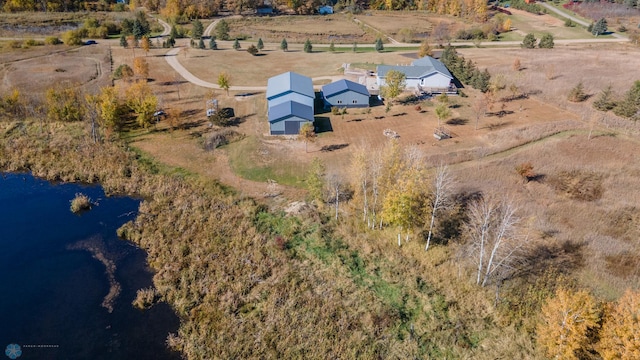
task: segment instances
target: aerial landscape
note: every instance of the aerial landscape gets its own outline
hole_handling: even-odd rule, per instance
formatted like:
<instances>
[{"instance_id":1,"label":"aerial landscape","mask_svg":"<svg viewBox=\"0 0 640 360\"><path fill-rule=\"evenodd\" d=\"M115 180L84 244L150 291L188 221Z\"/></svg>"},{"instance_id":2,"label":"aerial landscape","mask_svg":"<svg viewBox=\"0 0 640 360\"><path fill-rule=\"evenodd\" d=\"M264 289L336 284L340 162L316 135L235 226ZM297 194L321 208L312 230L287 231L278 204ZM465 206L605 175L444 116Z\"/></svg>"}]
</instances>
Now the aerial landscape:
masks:
<instances>
[{"instance_id":1,"label":"aerial landscape","mask_svg":"<svg viewBox=\"0 0 640 360\"><path fill-rule=\"evenodd\" d=\"M383 1L373 0L287 1L189 0L45 1L0 0L0 243L5 251L0 260L0 279L10 291L0 299L0 347L12 359L640 359L640 4L635 0L595 1L475 0Z\"/></svg>"}]
</instances>

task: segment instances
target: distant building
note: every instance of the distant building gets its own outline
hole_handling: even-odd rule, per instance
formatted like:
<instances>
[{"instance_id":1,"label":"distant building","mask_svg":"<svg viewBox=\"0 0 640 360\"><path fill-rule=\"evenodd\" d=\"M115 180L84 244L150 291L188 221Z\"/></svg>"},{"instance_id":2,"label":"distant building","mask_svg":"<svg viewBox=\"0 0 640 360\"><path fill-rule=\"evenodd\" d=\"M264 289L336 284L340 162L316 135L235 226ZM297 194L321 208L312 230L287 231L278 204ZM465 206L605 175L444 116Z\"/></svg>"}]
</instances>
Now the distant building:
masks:
<instances>
[{"instance_id":1,"label":"distant building","mask_svg":"<svg viewBox=\"0 0 640 360\"><path fill-rule=\"evenodd\" d=\"M315 94L311 78L292 72L288 72L273 77L268 80L266 95L268 103L268 117L271 135L297 135L299 131L302 123L314 121L314 106Z\"/></svg>"},{"instance_id":2,"label":"distant building","mask_svg":"<svg viewBox=\"0 0 640 360\"><path fill-rule=\"evenodd\" d=\"M261 5L257 7L256 8L256 14L259 15L272 15L274 14L274 10L272 6L270 5Z\"/></svg>"},{"instance_id":3,"label":"distant building","mask_svg":"<svg viewBox=\"0 0 640 360\"><path fill-rule=\"evenodd\" d=\"M386 65L379 65L377 68L377 81L378 86L384 86L386 75L389 71L394 70L404 73L406 77L406 89L411 90L434 92L446 92L455 91L455 87L452 88L452 83L453 77L449 71L443 63L431 57L428 56L415 60L409 65L398 65L394 66Z\"/></svg>"},{"instance_id":4,"label":"distant building","mask_svg":"<svg viewBox=\"0 0 640 360\"><path fill-rule=\"evenodd\" d=\"M326 6L322 6L318 9L318 13L321 15L333 14L333 7L328 5L324 5Z\"/></svg>"},{"instance_id":5,"label":"distant building","mask_svg":"<svg viewBox=\"0 0 640 360\"><path fill-rule=\"evenodd\" d=\"M344 107L348 108L363 107L369 107L369 98L370 96L366 86L344 79L322 86L322 94L325 105L325 107Z\"/></svg>"}]
</instances>

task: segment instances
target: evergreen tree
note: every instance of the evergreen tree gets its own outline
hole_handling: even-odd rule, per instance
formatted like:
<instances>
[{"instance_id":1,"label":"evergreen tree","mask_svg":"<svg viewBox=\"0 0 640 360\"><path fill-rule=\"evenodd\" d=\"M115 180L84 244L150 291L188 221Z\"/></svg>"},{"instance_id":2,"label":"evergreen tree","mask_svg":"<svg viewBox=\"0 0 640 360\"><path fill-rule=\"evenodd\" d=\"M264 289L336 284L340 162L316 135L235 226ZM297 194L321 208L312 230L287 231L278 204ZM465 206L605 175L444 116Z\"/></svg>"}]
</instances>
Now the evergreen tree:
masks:
<instances>
[{"instance_id":1,"label":"evergreen tree","mask_svg":"<svg viewBox=\"0 0 640 360\"><path fill-rule=\"evenodd\" d=\"M212 36L210 39L209 44L209 49L213 50L217 50L218 49L217 44L215 40L215 37Z\"/></svg>"},{"instance_id":2,"label":"evergreen tree","mask_svg":"<svg viewBox=\"0 0 640 360\"><path fill-rule=\"evenodd\" d=\"M204 31L203 24L197 19L192 22L192 30L191 34L192 39L201 39L202 36Z\"/></svg>"},{"instance_id":3,"label":"evergreen tree","mask_svg":"<svg viewBox=\"0 0 640 360\"><path fill-rule=\"evenodd\" d=\"M535 48L537 39L535 37L533 33L530 33L526 35L522 42L521 47L531 49Z\"/></svg>"},{"instance_id":4,"label":"evergreen tree","mask_svg":"<svg viewBox=\"0 0 640 360\"><path fill-rule=\"evenodd\" d=\"M260 51L264 49L264 44L262 39L260 38L259 37L257 44L257 46L256 46L259 51L260 49Z\"/></svg>"},{"instance_id":5,"label":"evergreen tree","mask_svg":"<svg viewBox=\"0 0 640 360\"><path fill-rule=\"evenodd\" d=\"M218 22L218 23L215 28L216 32L216 37L222 40L229 40L229 26L227 22L223 19Z\"/></svg>"},{"instance_id":6,"label":"evergreen tree","mask_svg":"<svg viewBox=\"0 0 640 360\"><path fill-rule=\"evenodd\" d=\"M375 45L375 50L378 52L382 52L384 50L384 46L381 38L377 38Z\"/></svg>"},{"instance_id":7,"label":"evergreen tree","mask_svg":"<svg viewBox=\"0 0 640 360\"><path fill-rule=\"evenodd\" d=\"M281 40L280 48L281 50L286 51L288 50L288 44L285 38L283 38L282 42Z\"/></svg>"},{"instance_id":8,"label":"evergreen tree","mask_svg":"<svg viewBox=\"0 0 640 360\"><path fill-rule=\"evenodd\" d=\"M632 87L625 95L624 99L618 103L616 107L613 110L616 115L628 118L637 117L640 109L640 81L636 81Z\"/></svg>"},{"instance_id":9,"label":"evergreen tree","mask_svg":"<svg viewBox=\"0 0 640 360\"><path fill-rule=\"evenodd\" d=\"M335 46L333 40L330 42L329 49L330 52L335 52Z\"/></svg>"},{"instance_id":10,"label":"evergreen tree","mask_svg":"<svg viewBox=\"0 0 640 360\"><path fill-rule=\"evenodd\" d=\"M352 46L352 52L355 52L353 53L357 52L357 42L354 42Z\"/></svg>"},{"instance_id":11,"label":"evergreen tree","mask_svg":"<svg viewBox=\"0 0 640 360\"><path fill-rule=\"evenodd\" d=\"M584 91L584 87L582 82L579 82L570 92L568 96L568 100L574 102L581 102L587 99L587 95Z\"/></svg>"},{"instance_id":12,"label":"evergreen tree","mask_svg":"<svg viewBox=\"0 0 640 360\"><path fill-rule=\"evenodd\" d=\"M201 49L205 49L205 44L202 38L200 38L198 44L198 48Z\"/></svg>"},{"instance_id":13,"label":"evergreen tree","mask_svg":"<svg viewBox=\"0 0 640 360\"><path fill-rule=\"evenodd\" d=\"M172 25L170 32L170 38L173 38L174 40L179 37L179 35L177 29L175 25Z\"/></svg>"},{"instance_id":14,"label":"evergreen tree","mask_svg":"<svg viewBox=\"0 0 640 360\"><path fill-rule=\"evenodd\" d=\"M167 42L168 47L174 48L173 47L175 46L175 42L176 42L174 37L172 36L171 35Z\"/></svg>"},{"instance_id":15,"label":"evergreen tree","mask_svg":"<svg viewBox=\"0 0 640 360\"><path fill-rule=\"evenodd\" d=\"M608 27L607 26L607 22L605 18L602 18L596 22L593 26L592 30L591 31L593 35L597 36L603 34L607 31Z\"/></svg>"},{"instance_id":16,"label":"evergreen tree","mask_svg":"<svg viewBox=\"0 0 640 360\"><path fill-rule=\"evenodd\" d=\"M121 35L120 40L120 46L124 47L122 48L126 48L128 47L128 43L125 35L123 35L125 34Z\"/></svg>"},{"instance_id":17,"label":"evergreen tree","mask_svg":"<svg viewBox=\"0 0 640 360\"><path fill-rule=\"evenodd\" d=\"M609 86L602 90L598 98L594 101L593 105L597 110L604 111L612 110L616 105L616 103L613 97L612 89L612 85Z\"/></svg>"},{"instance_id":18,"label":"evergreen tree","mask_svg":"<svg viewBox=\"0 0 640 360\"><path fill-rule=\"evenodd\" d=\"M310 39L307 39L304 44L304 52L309 53L311 53L313 48L311 43Z\"/></svg>"},{"instance_id":19,"label":"evergreen tree","mask_svg":"<svg viewBox=\"0 0 640 360\"><path fill-rule=\"evenodd\" d=\"M233 45L233 49L238 50L242 47L241 46L238 39L236 39Z\"/></svg>"},{"instance_id":20,"label":"evergreen tree","mask_svg":"<svg viewBox=\"0 0 640 360\"><path fill-rule=\"evenodd\" d=\"M545 33L541 38L539 44L538 43L539 48L545 48L550 49L554 47L554 40L553 35L549 33Z\"/></svg>"}]
</instances>

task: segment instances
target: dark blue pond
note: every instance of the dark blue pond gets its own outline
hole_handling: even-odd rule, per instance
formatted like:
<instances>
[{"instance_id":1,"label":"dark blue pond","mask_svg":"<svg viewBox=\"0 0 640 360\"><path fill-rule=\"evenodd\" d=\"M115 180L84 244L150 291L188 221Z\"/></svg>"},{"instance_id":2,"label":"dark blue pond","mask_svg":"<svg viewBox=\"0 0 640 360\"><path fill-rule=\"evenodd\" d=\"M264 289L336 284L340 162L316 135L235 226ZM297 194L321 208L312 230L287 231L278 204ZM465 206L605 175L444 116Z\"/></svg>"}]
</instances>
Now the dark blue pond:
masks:
<instances>
[{"instance_id":1,"label":"dark blue pond","mask_svg":"<svg viewBox=\"0 0 640 360\"><path fill-rule=\"evenodd\" d=\"M100 187L71 184L54 184L23 174L0 174L0 285L0 350L3 354L8 344L19 344L22 350L21 359L179 359L179 355L166 349L165 342L168 333L177 331L180 321L168 305L160 303L145 311L139 311L131 305L138 289L151 286L152 275L146 266L145 252L116 237L116 229L136 216L139 200L123 197L106 197ZM89 211L76 215L69 210L70 202L79 191L98 203ZM115 282L122 289L112 303L112 311L101 305ZM108 272L105 261L114 266Z\"/></svg>"}]
</instances>

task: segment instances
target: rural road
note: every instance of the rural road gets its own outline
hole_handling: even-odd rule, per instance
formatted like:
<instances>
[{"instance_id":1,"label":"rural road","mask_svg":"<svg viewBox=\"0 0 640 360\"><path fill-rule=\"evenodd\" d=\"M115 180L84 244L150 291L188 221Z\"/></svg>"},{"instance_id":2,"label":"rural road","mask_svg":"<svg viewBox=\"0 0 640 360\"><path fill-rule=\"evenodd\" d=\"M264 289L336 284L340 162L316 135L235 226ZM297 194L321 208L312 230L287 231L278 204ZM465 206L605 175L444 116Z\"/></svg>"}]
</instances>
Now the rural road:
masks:
<instances>
[{"instance_id":1,"label":"rural road","mask_svg":"<svg viewBox=\"0 0 640 360\"><path fill-rule=\"evenodd\" d=\"M546 3L542 2L538 2L537 4L555 13L576 23L582 26L587 27L590 25L588 22L581 20L562 11ZM628 42L628 38L620 34L616 33L611 33L611 35L618 39L626 39Z\"/></svg>"},{"instance_id":2,"label":"rural road","mask_svg":"<svg viewBox=\"0 0 640 360\"><path fill-rule=\"evenodd\" d=\"M186 80L196 85L207 88L216 89L221 89L218 84L209 82L199 78L188 71L179 61L178 54L182 47L178 47L170 50L165 54L165 58L168 64ZM625 42L630 40L626 37L613 33L614 38L573 39L566 39L554 40L556 45L564 45L586 43ZM508 47L520 47L521 41L508 41L496 42L486 41L479 44L480 47L489 47L493 46ZM230 86L229 91L265 91L267 86ZM388 48L405 47L417 47L417 44L407 43L401 43L385 34L383 34L391 43L384 46ZM546 8L572 20L579 24L586 26L584 21L577 19L558 10L547 4L541 3ZM325 80L334 81L344 78L344 76L322 76L311 79L314 81L320 81ZM204 36L210 36L216 25L222 19L215 19L204 31ZM164 30L161 36L167 36L170 32L171 26L160 18L155 19L163 26ZM456 46L477 46L472 42L454 42L449 45ZM354 18L354 22L367 26L376 31L378 30L359 20ZM314 44L314 46L325 48L330 46L327 44ZM314 88L320 88L322 85L315 85Z\"/></svg>"}]
</instances>

